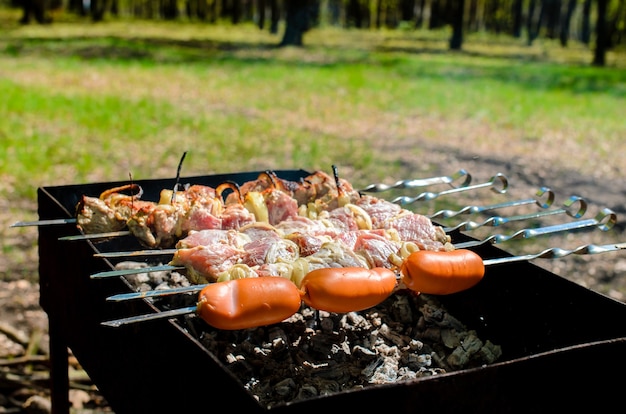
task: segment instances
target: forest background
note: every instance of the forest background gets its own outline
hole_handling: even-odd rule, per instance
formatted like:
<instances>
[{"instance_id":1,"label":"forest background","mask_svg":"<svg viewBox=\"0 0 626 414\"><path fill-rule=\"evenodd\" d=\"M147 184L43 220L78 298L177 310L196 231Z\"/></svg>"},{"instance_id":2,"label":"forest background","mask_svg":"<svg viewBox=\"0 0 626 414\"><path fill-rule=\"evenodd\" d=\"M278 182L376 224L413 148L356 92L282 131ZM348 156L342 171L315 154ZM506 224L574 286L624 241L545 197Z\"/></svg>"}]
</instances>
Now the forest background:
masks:
<instances>
[{"instance_id":1,"label":"forest background","mask_svg":"<svg viewBox=\"0 0 626 414\"><path fill-rule=\"evenodd\" d=\"M23 8L23 14L19 22L26 24L33 20L43 24L51 22L54 14L60 11L91 17L95 21L101 21L108 16L171 20L185 19L212 23L227 20L234 24L253 22L262 30L266 28L272 33L277 33L280 22L285 21L285 27L280 45L302 45L304 33L321 25L327 25L361 29L378 29L382 28L439 29L446 26L451 27L450 50L462 49L465 32L480 32L496 34L507 34L515 38L521 38L525 30L528 46L539 36L558 40L564 48L572 38L593 48L593 65L605 65L607 50L623 46L626 38L626 0L183 0L2 0L10 6Z\"/></svg>"}]
</instances>

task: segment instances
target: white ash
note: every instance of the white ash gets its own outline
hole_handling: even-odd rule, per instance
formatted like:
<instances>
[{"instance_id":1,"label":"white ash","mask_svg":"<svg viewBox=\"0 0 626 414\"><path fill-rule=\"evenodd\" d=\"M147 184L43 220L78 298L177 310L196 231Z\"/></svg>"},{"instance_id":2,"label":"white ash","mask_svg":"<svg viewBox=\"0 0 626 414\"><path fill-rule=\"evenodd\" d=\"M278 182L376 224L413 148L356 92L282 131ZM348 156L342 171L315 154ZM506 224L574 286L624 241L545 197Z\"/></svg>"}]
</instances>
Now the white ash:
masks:
<instances>
[{"instance_id":1,"label":"white ash","mask_svg":"<svg viewBox=\"0 0 626 414\"><path fill-rule=\"evenodd\" d=\"M458 318L448 313L434 296L418 295L406 290L399 290L382 303L365 311L337 314L314 310L305 306L290 318L278 324L245 330L225 331L214 329L193 314L181 319L181 323L193 335L229 369L248 391L264 406L271 407L278 404L388 383L395 383L493 363L499 359L502 353L500 346L478 336L477 332L468 327ZM186 277L176 272L157 272L166 274L157 275L149 273L126 277L138 290L187 285ZM165 309L193 305L197 299L195 295L186 294L156 299L155 303Z\"/></svg>"}]
</instances>

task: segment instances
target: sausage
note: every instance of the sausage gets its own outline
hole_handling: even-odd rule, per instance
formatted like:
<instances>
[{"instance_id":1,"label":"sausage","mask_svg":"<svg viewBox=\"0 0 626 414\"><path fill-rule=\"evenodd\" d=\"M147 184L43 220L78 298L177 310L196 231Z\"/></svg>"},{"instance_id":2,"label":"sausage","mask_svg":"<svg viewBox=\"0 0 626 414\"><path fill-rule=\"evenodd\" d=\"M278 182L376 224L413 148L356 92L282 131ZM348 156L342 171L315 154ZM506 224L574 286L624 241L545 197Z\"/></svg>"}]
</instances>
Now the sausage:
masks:
<instances>
[{"instance_id":1,"label":"sausage","mask_svg":"<svg viewBox=\"0 0 626 414\"><path fill-rule=\"evenodd\" d=\"M483 279L485 268L482 258L473 251L465 249L459 249L450 251L435 251L421 250L413 252L406 258L401 267L402 281L408 288L414 291L428 294L441 295L456 293L471 288Z\"/></svg>"},{"instance_id":2,"label":"sausage","mask_svg":"<svg viewBox=\"0 0 626 414\"><path fill-rule=\"evenodd\" d=\"M306 304L315 309L338 313L357 311L369 308L382 302L392 293L397 283L396 273L387 268L376 268L370 269L358 267L346 267L344 268L324 268L313 270L305 275L300 285L302 299Z\"/></svg>"},{"instance_id":3,"label":"sausage","mask_svg":"<svg viewBox=\"0 0 626 414\"><path fill-rule=\"evenodd\" d=\"M299 310L301 303L300 290L289 280L284 277L264 277L237 279L210 284L200 291L197 309L198 315L210 325L218 329L227 330L244 329L277 323L287 319Z\"/></svg>"}]
</instances>

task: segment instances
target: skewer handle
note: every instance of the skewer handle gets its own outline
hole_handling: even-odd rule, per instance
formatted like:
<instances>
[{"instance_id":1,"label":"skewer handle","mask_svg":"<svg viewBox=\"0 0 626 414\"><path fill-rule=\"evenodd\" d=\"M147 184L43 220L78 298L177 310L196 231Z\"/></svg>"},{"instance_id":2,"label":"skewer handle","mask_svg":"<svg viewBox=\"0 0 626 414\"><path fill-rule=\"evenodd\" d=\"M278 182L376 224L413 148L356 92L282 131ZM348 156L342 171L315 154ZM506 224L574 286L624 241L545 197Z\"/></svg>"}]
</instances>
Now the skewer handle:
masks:
<instances>
[{"instance_id":1,"label":"skewer handle","mask_svg":"<svg viewBox=\"0 0 626 414\"><path fill-rule=\"evenodd\" d=\"M476 214L509 207L516 207L531 204L537 204L540 208L545 209L549 208L554 203L555 195L553 191L546 187L541 187L536 193L535 198L524 199L505 202L482 206L478 206L474 205L470 206L466 206L456 211L447 209L438 211L427 216L431 219L440 218L451 218L463 214ZM543 197L547 200L542 201Z\"/></svg>"},{"instance_id":2,"label":"skewer handle","mask_svg":"<svg viewBox=\"0 0 626 414\"><path fill-rule=\"evenodd\" d=\"M621 243L604 245L596 245L592 244L584 245L574 249L570 250L559 248L550 248L536 254L532 254L498 258L482 260L485 266L501 264L538 259L538 258L547 259L559 259L573 254L578 255L590 255L616 251L626 249L626 242Z\"/></svg>"},{"instance_id":3,"label":"skewer handle","mask_svg":"<svg viewBox=\"0 0 626 414\"><path fill-rule=\"evenodd\" d=\"M410 189L439 184L449 184L454 188L468 187L471 182L472 176L465 170L461 169L451 176L445 176L422 179L404 180L398 181L392 185L380 184L372 184L365 187L358 192L368 192L375 193L387 191L393 189ZM465 180L457 187L453 183L465 176Z\"/></svg>"},{"instance_id":4,"label":"skewer handle","mask_svg":"<svg viewBox=\"0 0 626 414\"><path fill-rule=\"evenodd\" d=\"M528 239L534 237L540 236L573 230L577 230L590 227L596 226L603 231L607 231L613 227L617 220L617 216L615 212L605 207L602 211L597 214L595 218L548 226L529 229L522 229L510 235L497 234L489 236L482 240L465 242L454 244L455 248L459 249L479 246L488 243L497 244L516 239Z\"/></svg>"},{"instance_id":5,"label":"skewer handle","mask_svg":"<svg viewBox=\"0 0 626 414\"><path fill-rule=\"evenodd\" d=\"M492 191L502 194L506 192L508 188L508 180L506 176L500 173L498 173L487 182L465 187L459 187L446 190L437 193L433 192L424 192L414 197L403 196L394 198L391 202L401 205L411 204L415 202L424 200L429 201L433 200L441 196L450 194L463 192L476 189L485 188L491 188ZM496 186L499 182L500 187Z\"/></svg>"}]
</instances>

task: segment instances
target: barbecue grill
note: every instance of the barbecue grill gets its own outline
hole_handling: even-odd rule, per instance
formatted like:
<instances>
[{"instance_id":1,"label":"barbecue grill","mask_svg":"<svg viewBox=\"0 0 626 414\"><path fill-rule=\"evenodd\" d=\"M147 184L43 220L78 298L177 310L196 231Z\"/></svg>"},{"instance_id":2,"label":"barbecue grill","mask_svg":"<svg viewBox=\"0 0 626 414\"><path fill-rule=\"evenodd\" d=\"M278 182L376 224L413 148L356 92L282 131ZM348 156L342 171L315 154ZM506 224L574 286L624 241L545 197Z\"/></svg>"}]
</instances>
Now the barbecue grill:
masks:
<instances>
[{"instance_id":1,"label":"barbecue grill","mask_svg":"<svg viewBox=\"0 0 626 414\"><path fill-rule=\"evenodd\" d=\"M592 409L596 410L621 403L621 384L610 375L626 368L626 324L617 322L626 316L626 305L578 285L528 262L517 262L488 267L482 282L467 291L439 298L445 307L475 329L501 346L502 358L490 365L390 384L379 385L267 407L260 404L214 354L209 351L175 319L133 324L118 329L102 326L101 322L138 314L161 312L154 304L146 300L132 301L121 306L105 301L108 296L133 290L125 278L91 279L90 274L114 269L115 263L109 259L93 257L95 253L140 249L138 242L129 237L96 242L89 240L62 243L58 238L80 233L75 226L39 226L40 302L49 318L52 406L55 414L69 413L67 356L69 348L116 413L161 412L191 412L197 410L214 410L221 406L250 413L318 413L346 407L358 412L389 410L398 413L432 410L436 412L468 411L475 412L539 412ZM38 213L41 220L74 216L74 208L83 194L97 194L125 183L109 182L38 188ZM228 180L240 183L258 178L258 171L233 174L189 177L180 181L213 186ZM139 180L145 199L157 200L162 188L175 188L175 179ZM474 248L484 258L507 257L509 253L487 243ZM280 178L295 180L310 174L302 170L275 171ZM451 233L454 243L474 240L459 230Z\"/></svg>"}]
</instances>

